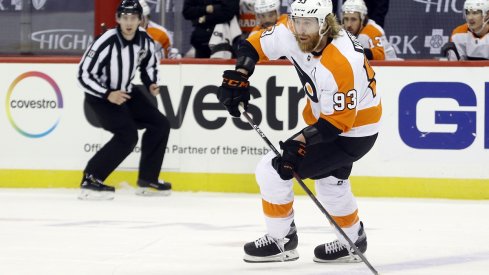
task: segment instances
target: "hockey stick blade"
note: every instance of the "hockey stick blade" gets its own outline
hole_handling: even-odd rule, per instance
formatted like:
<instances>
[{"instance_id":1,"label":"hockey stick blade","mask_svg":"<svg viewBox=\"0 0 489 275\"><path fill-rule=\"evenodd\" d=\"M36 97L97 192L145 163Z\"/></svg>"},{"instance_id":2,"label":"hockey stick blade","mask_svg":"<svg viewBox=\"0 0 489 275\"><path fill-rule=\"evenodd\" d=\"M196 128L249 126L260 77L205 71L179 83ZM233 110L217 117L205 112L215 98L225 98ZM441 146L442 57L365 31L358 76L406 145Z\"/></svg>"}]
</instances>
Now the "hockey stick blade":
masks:
<instances>
[{"instance_id":1,"label":"hockey stick blade","mask_svg":"<svg viewBox=\"0 0 489 275\"><path fill-rule=\"evenodd\" d=\"M370 263L365 256L351 240L322 205L318 200L311 190L307 187L298 174L294 172L294 178L308 195L320 210L324 214L328 220L347 241L352 248L353 248L355 252L363 261L372 272L373 274L378 275L377 271ZM266 136L263 132L253 120L244 108L243 104L240 104L238 108L241 113L245 118L249 124L260 136L263 140L276 155L280 156L279 152Z\"/></svg>"}]
</instances>

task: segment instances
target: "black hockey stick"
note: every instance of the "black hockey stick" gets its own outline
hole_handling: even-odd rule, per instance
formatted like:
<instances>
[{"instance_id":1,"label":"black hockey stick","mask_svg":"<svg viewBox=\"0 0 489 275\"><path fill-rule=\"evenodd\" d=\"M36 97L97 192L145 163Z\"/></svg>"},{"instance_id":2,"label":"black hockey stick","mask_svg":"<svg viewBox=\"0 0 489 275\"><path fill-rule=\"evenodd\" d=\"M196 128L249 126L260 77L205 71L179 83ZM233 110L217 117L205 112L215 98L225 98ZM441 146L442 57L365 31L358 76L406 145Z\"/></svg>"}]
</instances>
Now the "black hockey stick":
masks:
<instances>
[{"instance_id":1,"label":"black hockey stick","mask_svg":"<svg viewBox=\"0 0 489 275\"><path fill-rule=\"evenodd\" d=\"M301 187L305 191L320 210L327 218L329 221L348 242L350 246L354 249L355 253L359 256L371 271L376 275L378 274L377 270L371 265L364 255L346 234L322 205L315 196L298 175L298 174L294 172L294 177ZM281 156L280 152L278 151L249 115L244 109L240 103L239 108L241 113L246 119L252 128L254 128L261 137L269 147L277 156Z\"/></svg>"}]
</instances>

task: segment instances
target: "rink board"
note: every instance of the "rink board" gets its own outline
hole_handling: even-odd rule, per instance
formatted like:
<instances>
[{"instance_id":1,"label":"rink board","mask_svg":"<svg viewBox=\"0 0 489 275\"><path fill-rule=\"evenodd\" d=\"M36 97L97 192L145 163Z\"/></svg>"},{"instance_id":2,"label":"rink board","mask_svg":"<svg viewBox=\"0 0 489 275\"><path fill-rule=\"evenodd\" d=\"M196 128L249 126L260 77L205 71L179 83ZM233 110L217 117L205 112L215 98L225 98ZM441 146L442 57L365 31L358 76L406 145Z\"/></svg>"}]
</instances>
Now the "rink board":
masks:
<instances>
[{"instance_id":1,"label":"rink board","mask_svg":"<svg viewBox=\"0 0 489 275\"><path fill-rule=\"evenodd\" d=\"M480 199L485 200L489 199L488 179L453 179L374 177L352 176L351 181L352 189L356 196L365 197L396 197L429 198L470 199ZM165 180L173 183L173 190L178 191L213 192L258 193L259 189L257 185L253 174L231 174L164 172ZM57 171L35 170L0 170L1 187L16 188L75 188L79 186L81 171ZM129 185L135 187L137 176L136 172L118 170L107 179L107 183L118 188L123 188ZM299 185L294 184L294 193L300 195L307 195ZM306 185L314 192L314 183L310 180L305 180Z\"/></svg>"},{"instance_id":2,"label":"rink board","mask_svg":"<svg viewBox=\"0 0 489 275\"><path fill-rule=\"evenodd\" d=\"M486 63L467 62L448 67L441 63L374 63L378 91L383 97L383 127L374 149L354 166L351 183L358 196L391 196L489 199L489 172L487 168L489 144L489 83L486 78L489 68ZM90 125L85 116L83 106L84 95L76 81L77 64L71 63L0 63L0 101L0 129L4 146L0 160L0 187L77 187L84 167L89 158L110 138L110 134ZM268 148L245 121L230 118L217 102L215 94L223 70L233 68L232 64L191 64L183 63L161 64L161 96L158 100L158 107L171 120L172 130L162 171L162 179L173 182L175 190L231 192L258 192L253 173L256 164ZM300 92L300 82L293 68L288 64L259 65L251 78L252 96L250 112L274 145L305 127L300 114L305 101ZM139 155L139 145L108 180L110 184L135 183Z\"/></svg>"}]
</instances>

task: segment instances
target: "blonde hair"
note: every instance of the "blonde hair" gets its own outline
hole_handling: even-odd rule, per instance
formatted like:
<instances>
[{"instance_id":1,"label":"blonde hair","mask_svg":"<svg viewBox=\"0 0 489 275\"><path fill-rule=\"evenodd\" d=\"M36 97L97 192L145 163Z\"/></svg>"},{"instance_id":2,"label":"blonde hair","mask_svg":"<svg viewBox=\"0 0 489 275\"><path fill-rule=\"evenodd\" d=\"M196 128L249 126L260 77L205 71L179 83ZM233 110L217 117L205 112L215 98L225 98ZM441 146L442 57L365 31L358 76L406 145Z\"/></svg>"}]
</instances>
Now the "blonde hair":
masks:
<instances>
[{"instance_id":1,"label":"blonde hair","mask_svg":"<svg viewBox=\"0 0 489 275\"><path fill-rule=\"evenodd\" d=\"M330 38L336 38L339 36L339 32L343 29L342 28L337 19L335 15L331 13L326 16L325 21L326 24L324 24L322 29L319 33L323 35Z\"/></svg>"}]
</instances>

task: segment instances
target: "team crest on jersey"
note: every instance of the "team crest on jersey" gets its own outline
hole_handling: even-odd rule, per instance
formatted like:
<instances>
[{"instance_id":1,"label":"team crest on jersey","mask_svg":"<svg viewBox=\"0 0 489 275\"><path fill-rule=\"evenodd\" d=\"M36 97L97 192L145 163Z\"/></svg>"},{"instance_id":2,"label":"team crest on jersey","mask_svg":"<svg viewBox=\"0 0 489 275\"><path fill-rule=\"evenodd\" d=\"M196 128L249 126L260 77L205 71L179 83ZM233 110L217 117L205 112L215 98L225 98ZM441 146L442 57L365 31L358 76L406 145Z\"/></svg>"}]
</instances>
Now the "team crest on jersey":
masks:
<instances>
[{"instance_id":1,"label":"team crest on jersey","mask_svg":"<svg viewBox=\"0 0 489 275\"><path fill-rule=\"evenodd\" d=\"M147 54L147 50L145 49L141 49L138 53L138 58L137 63L138 65L141 64L142 60L146 57Z\"/></svg>"},{"instance_id":2,"label":"team crest on jersey","mask_svg":"<svg viewBox=\"0 0 489 275\"><path fill-rule=\"evenodd\" d=\"M317 103L318 101L317 90L312 79L311 79L307 73L302 70L296 61L292 58L293 64L298 74L300 79L303 86L303 88L306 94L310 99L312 101ZM315 72L315 68L312 73L314 74Z\"/></svg>"}]
</instances>

